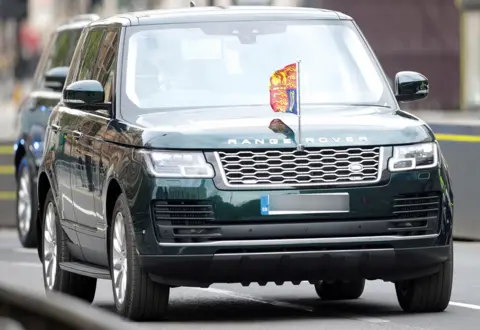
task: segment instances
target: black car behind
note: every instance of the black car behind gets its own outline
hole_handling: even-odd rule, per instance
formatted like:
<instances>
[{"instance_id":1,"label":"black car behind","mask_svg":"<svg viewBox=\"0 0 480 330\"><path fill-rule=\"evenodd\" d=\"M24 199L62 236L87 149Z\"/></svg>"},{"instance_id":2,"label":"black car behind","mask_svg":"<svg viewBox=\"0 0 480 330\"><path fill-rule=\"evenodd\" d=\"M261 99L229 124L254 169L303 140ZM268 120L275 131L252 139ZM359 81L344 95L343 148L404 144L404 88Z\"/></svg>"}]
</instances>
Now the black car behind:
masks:
<instances>
[{"instance_id":1,"label":"black car behind","mask_svg":"<svg viewBox=\"0 0 480 330\"><path fill-rule=\"evenodd\" d=\"M60 25L51 35L47 45L44 50L37 66L33 80L32 90L22 103L19 110L19 130L14 148L14 163L17 182L16 215L17 228L21 244L25 247L32 248L37 246L36 221L36 185L37 171L42 158L45 129L52 108L58 103L68 71L73 54L83 28L90 22L99 18L95 15L79 15Z\"/></svg>"}]
</instances>

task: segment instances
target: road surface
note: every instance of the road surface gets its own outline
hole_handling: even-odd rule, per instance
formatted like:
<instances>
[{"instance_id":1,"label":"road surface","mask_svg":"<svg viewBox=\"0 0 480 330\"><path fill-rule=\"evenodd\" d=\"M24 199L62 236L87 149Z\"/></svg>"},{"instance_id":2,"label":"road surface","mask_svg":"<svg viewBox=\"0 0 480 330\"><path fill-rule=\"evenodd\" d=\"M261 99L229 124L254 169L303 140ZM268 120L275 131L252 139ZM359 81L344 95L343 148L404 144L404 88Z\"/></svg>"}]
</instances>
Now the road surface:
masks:
<instances>
[{"instance_id":1,"label":"road surface","mask_svg":"<svg viewBox=\"0 0 480 330\"><path fill-rule=\"evenodd\" d=\"M13 144L16 137L16 124L17 108L13 103L2 100L1 95L0 96L0 110L1 114L0 127L0 214L3 214L0 218L0 228L7 226L11 227L15 225L15 210L16 184L14 174Z\"/></svg>"},{"instance_id":2,"label":"road surface","mask_svg":"<svg viewBox=\"0 0 480 330\"><path fill-rule=\"evenodd\" d=\"M455 282L451 305L444 313L411 315L403 313L398 305L392 284L378 281L368 282L363 296L359 300L342 302L322 302L318 299L312 286L306 283L297 286L291 285L277 286L269 284L265 288L255 285L244 287L237 285L216 285L208 289L181 288L173 289L170 298L171 306L168 320L161 323L144 323L139 326L144 329L186 329L230 329L234 330L249 329L299 329L358 330L362 329L413 330L427 329L444 330L459 329L463 330L478 329L480 317L480 262L478 258L480 243L463 243L457 242L455 248ZM0 231L0 283L37 292L44 292L41 268L35 250L21 249L14 231ZM94 305L113 312L113 301L110 281L100 281Z\"/></svg>"}]
</instances>

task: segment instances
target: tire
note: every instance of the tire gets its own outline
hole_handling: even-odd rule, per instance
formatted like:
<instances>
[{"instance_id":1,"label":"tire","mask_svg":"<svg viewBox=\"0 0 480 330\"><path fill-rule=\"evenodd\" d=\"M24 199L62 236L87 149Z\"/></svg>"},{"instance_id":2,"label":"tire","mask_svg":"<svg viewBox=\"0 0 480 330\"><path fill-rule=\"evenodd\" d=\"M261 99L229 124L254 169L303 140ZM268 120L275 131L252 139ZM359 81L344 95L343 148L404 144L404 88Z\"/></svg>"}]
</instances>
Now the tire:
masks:
<instances>
[{"instance_id":1,"label":"tire","mask_svg":"<svg viewBox=\"0 0 480 330\"><path fill-rule=\"evenodd\" d=\"M450 245L450 257L441 267L440 271L432 275L416 279L405 281L395 283L397 298L401 307L405 312L414 313L421 313L442 312L448 307L450 300L452 290L453 278L453 258L453 242Z\"/></svg>"},{"instance_id":2,"label":"tire","mask_svg":"<svg viewBox=\"0 0 480 330\"><path fill-rule=\"evenodd\" d=\"M336 281L332 283L322 281L316 284L315 285L315 289L319 297L323 300L351 300L358 299L363 293L365 285L365 279L360 279L354 280L348 282Z\"/></svg>"},{"instance_id":3,"label":"tire","mask_svg":"<svg viewBox=\"0 0 480 330\"><path fill-rule=\"evenodd\" d=\"M51 190L49 190L46 197L42 227L42 265L45 288L47 295L53 292L60 292L80 299L90 303L93 301L96 289L97 279L80 275L63 270L59 266L59 262L69 262L74 261L67 247L67 238L59 222L58 210ZM47 271L51 267L55 267L55 274L49 278L53 280L48 280ZM50 245L46 238L48 236L52 237L55 243L51 249L49 249ZM54 259L50 265L48 262L53 255ZM54 215L53 222L47 217ZM46 230L51 234L46 235ZM55 255L52 254L55 250Z\"/></svg>"},{"instance_id":4,"label":"tire","mask_svg":"<svg viewBox=\"0 0 480 330\"><path fill-rule=\"evenodd\" d=\"M170 287L155 282L150 279L148 273L143 270L140 265L137 250L135 246L135 235L132 220L125 196L123 193L117 199L114 208L110 229L110 265L112 277L112 289L117 313L133 321L156 321L164 319L167 312L169 299ZM121 287L116 285L116 283L122 283L119 279L120 269L124 270L125 268L123 281L123 290L117 289ZM121 260L116 263L115 260Z\"/></svg>"},{"instance_id":5,"label":"tire","mask_svg":"<svg viewBox=\"0 0 480 330\"><path fill-rule=\"evenodd\" d=\"M28 160L25 156L20 162L18 169L16 195L16 218L17 230L19 237L19 239L23 247L28 248L37 248L37 239L36 210L37 202L35 185L33 184L35 180L34 176L35 172L29 164Z\"/></svg>"}]
</instances>

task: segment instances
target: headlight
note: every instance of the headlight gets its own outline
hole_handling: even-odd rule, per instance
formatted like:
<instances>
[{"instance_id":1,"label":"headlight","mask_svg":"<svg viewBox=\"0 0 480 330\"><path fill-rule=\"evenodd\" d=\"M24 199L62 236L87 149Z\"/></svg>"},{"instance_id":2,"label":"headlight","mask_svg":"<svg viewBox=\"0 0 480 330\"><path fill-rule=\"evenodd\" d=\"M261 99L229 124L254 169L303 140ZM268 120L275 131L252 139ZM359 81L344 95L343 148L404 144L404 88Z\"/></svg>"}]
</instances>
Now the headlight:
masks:
<instances>
[{"instance_id":1,"label":"headlight","mask_svg":"<svg viewBox=\"0 0 480 330\"><path fill-rule=\"evenodd\" d=\"M214 174L213 166L206 162L205 155L201 152L189 152L167 151L142 151L149 171L153 175L158 177L191 178L213 178Z\"/></svg>"},{"instance_id":2,"label":"headlight","mask_svg":"<svg viewBox=\"0 0 480 330\"><path fill-rule=\"evenodd\" d=\"M388 167L391 172L411 170L416 169L431 168L437 166L438 162L437 143L424 143L405 146L395 146L393 149L393 157L389 159Z\"/></svg>"}]
</instances>

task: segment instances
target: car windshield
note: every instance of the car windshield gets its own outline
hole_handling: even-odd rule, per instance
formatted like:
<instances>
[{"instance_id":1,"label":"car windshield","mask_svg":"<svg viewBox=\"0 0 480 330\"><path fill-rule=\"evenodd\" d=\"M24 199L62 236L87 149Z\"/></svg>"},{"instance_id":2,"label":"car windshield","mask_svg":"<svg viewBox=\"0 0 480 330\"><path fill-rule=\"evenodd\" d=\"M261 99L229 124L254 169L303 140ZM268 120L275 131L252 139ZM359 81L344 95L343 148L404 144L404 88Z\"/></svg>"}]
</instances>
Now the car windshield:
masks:
<instances>
[{"instance_id":1,"label":"car windshield","mask_svg":"<svg viewBox=\"0 0 480 330\"><path fill-rule=\"evenodd\" d=\"M123 96L129 106L140 113L177 108L270 105L269 83L272 73L300 59L300 93L302 106L329 104L347 104L393 106L392 94L374 58L352 21L328 20L301 20L297 21L258 21L214 22L130 27L126 37L123 70Z\"/></svg>"}]
</instances>

